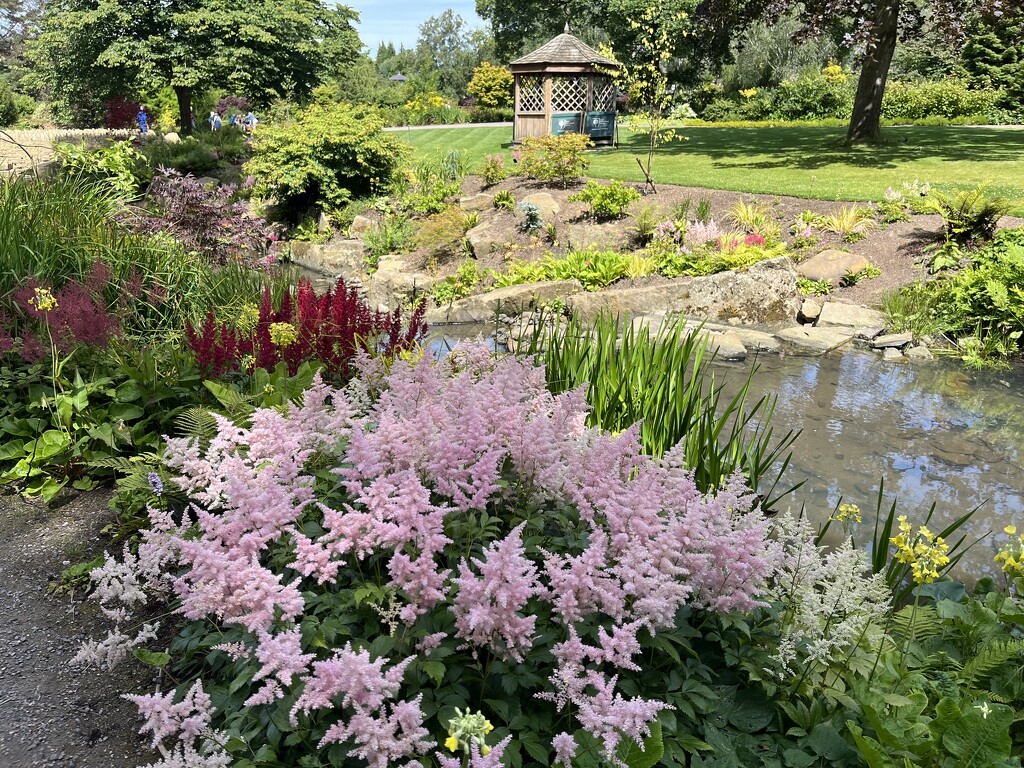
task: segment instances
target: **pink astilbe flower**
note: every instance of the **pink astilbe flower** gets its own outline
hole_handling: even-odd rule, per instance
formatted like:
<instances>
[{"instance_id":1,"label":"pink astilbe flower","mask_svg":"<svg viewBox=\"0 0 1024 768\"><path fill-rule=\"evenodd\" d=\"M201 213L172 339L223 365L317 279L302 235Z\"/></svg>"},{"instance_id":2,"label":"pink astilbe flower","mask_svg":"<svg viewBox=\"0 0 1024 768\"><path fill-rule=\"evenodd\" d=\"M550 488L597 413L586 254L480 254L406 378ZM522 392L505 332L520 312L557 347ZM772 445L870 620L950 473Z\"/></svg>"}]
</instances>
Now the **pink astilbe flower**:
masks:
<instances>
[{"instance_id":1,"label":"pink astilbe flower","mask_svg":"<svg viewBox=\"0 0 1024 768\"><path fill-rule=\"evenodd\" d=\"M501 758L512 738L510 734L493 746L486 755L481 754L480 748L475 742L471 742L469 759L465 768L502 768ZM437 751L435 755L441 768L463 768L461 758L449 756Z\"/></svg>"},{"instance_id":2,"label":"pink astilbe flower","mask_svg":"<svg viewBox=\"0 0 1024 768\"><path fill-rule=\"evenodd\" d=\"M270 678L265 685L245 702L246 706L272 702L283 695L282 685L287 686L291 685L294 677L302 676L308 673L309 664L315 659L315 655L301 652L301 632L297 627L274 635L260 633L255 656L262 666L253 676L254 681Z\"/></svg>"},{"instance_id":3,"label":"pink astilbe flower","mask_svg":"<svg viewBox=\"0 0 1024 768\"><path fill-rule=\"evenodd\" d=\"M383 671L385 658L371 660L368 651L354 651L349 643L329 660L314 662L312 673L305 678L305 687L292 709L292 721L297 724L297 715L320 709L334 709L336 705L351 713L329 728L320 743L320 747L332 743L342 743L349 739L355 743L350 753L365 760L373 768L386 768L395 761L421 753L429 748L428 733L424 726L419 697L412 701L395 701L405 669L414 657L410 657Z\"/></svg>"},{"instance_id":4,"label":"pink astilbe flower","mask_svg":"<svg viewBox=\"0 0 1024 768\"><path fill-rule=\"evenodd\" d=\"M555 763L560 764L565 768L571 768L572 764L572 760L575 756L577 747L574 737L570 734L564 732L555 736L552 741L552 745L555 750Z\"/></svg>"},{"instance_id":5,"label":"pink astilbe flower","mask_svg":"<svg viewBox=\"0 0 1024 768\"><path fill-rule=\"evenodd\" d=\"M529 599L540 591L536 566L525 557L522 539L524 522L510 532L505 539L493 543L485 550L483 559L472 559L481 576L476 577L464 559L461 564L459 576L453 580L458 592L452 603L452 610L456 618L456 635L476 646L487 646L499 657L523 662L523 653L531 648L536 622L536 615L525 616L521 615Z\"/></svg>"},{"instance_id":6,"label":"pink astilbe flower","mask_svg":"<svg viewBox=\"0 0 1024 768\"><path fill-rule=\"evenodd\" d=\"M178 703L174 703L175 693L172 691L164 696L159 693L140 695L126 694L122 697L135 703L146 720L139 733L152 732L152 744L154 748L159 747L166 738L173 737L185 742L190 742L207 730L211 721L212 709L210 696L205 692L201 681L197 681Z\"/></svg>"}]
</instances>

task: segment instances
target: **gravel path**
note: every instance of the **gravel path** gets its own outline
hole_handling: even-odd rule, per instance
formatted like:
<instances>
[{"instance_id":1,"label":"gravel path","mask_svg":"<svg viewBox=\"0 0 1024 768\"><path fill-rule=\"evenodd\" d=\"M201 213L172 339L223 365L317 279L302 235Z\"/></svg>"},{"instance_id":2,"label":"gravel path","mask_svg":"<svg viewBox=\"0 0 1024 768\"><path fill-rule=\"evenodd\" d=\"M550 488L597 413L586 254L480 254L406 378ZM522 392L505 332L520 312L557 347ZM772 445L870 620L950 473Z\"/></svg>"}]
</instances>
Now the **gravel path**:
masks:
<instances>
[{"instance_id":1,"label":"gravel path","mask_svg":"<svg viewBox=\"0 0 1024 768\"><path fill-rule=\"evenodd\" d=\"M83 494L56 508L29 503L16 496L0 496L0 624L0 767L5 768L131 768L151 762L148 746L137 733L136 707L118 696L123 691L152 689L146 674L138 664L126 663L113 674L69 664L84 636L102 636L106 623L78 596L48 596L47 587L67 565L96 557L100 530L112 517L105 492Z\"/></svg>"}]
</instances>

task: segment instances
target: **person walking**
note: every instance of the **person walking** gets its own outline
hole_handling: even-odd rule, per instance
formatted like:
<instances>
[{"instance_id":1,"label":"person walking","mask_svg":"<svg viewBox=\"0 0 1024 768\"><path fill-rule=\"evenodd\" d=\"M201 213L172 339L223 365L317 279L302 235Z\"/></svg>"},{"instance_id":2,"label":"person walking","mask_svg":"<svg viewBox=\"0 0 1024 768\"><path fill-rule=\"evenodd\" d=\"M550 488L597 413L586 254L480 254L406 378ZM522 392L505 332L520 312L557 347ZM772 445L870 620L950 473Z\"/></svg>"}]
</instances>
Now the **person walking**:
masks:
<instances>
[{"instance_id":1,"label":"person walking","mask_svg":"<svg viewBox=\"0 0 1024 768\"><path fill-rule=\"evenodd\" d=\"M211 131L217 132L222 126L222 120L219 114L215 111L211 111L208 121L210 123Z\"/></svg>"},{"instance_id":2,"label":"person walking","mask_svg":"<svg viewBox=\"0 0 1024 768\"><path fill-rule=\"evenodd\" d=\"M243 124L248 132L252 132L255 128L258 122L258 120L253 111L250 111L244 119Z\"/></svg>"},{"instance_id":3,"label":"person walking","mask_svg":"<svg viewBox=\"0 0 1024 768\"><path fill-rule=\"evenodd\" d=\"M145 106L141 106L136 117L140 132L144 138L148 133L148 117L145 110Z\"/></svg>"}]
</instances>

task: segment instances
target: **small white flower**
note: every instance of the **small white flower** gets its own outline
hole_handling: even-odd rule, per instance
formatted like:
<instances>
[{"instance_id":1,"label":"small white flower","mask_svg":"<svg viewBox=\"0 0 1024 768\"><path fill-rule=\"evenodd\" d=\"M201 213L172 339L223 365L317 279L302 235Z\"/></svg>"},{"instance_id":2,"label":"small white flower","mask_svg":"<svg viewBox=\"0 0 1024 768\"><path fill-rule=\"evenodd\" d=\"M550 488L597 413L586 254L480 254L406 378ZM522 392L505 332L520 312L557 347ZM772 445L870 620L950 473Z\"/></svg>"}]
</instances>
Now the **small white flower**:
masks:
<instances>
[{"instance_id":1,"label":"small white flower","mask_svg":"<svg viewBox=\"0 0 1024 768\"><path fill-rule=\"evenodd\" d=\"M987 719L988 715L990 714L991 710L987 702L985 702L979 705L975 705L975 708L980 710L984 719Z\"/></svg>"}]
</instances>

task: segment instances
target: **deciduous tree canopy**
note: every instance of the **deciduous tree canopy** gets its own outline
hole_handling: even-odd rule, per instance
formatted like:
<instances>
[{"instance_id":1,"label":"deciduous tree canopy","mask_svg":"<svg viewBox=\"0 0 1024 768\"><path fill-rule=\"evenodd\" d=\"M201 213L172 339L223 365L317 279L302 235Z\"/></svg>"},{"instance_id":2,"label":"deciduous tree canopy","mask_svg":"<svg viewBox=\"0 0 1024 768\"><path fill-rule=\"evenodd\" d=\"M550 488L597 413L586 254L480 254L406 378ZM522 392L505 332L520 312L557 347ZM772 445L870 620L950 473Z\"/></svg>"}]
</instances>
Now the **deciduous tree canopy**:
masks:
<instances>
[{"instance_id":1,"label":"deciduous tree canopy","mask_svg":"<svg viewBox=\"0 0 1024 768\"><path fill-rule=\"evenodd\" d=\"M181 129L189 131L192 93L214 87L245 95L256 104L265 104L279 95L301 97L309 93L328 69L353 60L361 45L352 24L357 15L345 5L332 6L321 0L177 0L161 3L140 3L133 0L49 0L34 52L56 101L70 104L105 98L137 85L168 84L177 94Z\"/></svg>"}]
</instances>

